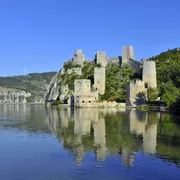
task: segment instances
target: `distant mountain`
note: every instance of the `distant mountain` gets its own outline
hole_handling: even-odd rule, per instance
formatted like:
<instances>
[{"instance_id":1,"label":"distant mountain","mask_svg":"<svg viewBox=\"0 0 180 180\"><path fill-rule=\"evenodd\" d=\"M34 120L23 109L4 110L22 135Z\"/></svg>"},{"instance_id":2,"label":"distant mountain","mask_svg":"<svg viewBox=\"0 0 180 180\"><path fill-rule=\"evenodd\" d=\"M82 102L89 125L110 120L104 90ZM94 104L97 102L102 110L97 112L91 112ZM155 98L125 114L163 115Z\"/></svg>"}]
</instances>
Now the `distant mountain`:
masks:
<instances>
[{"instance_id":1,"label":"distant mountain","mask_svg":"<svg viewBox=\"0 0 180 180\"><path fill-rule=\"evenodd\" d=\"M28 100L23 102L43 102L44 101L44 97L46 93L47 89L47 87L49 84L52 78L56 73L57 72L46 72L44 73L31 73L26 75L14 76L4 77L0 77L0 102L22 102L20 99L20 97L26 93L26 100Z\"/></svg>"}]
</instances>

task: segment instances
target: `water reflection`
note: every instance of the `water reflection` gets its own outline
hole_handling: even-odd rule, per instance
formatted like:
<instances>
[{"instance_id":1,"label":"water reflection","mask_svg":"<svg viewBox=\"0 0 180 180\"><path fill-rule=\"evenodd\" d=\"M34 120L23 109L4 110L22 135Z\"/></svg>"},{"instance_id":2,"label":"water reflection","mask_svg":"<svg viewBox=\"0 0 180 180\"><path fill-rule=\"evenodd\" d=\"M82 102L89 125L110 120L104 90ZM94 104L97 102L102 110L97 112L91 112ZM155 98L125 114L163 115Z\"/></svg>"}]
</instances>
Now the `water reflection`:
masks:
<instances>
[{"instance_id":1,"label":"water reflection","mask_svg":"<svg viewBox=\"0 0 180 180\"><path fill-rule=\"evenodd\" d=\"M129 167L133 166L134 158L135 154L140 151L144 153L151 154L155 154L153 155L160 158L164 158L164 155L168 155L168 159L173 161L173 150L175 146L177 152L176 161L173 162L179 162L180 158L180 148L179 150L180 135L179 131L180 129L179 125L174 123L171 119L172 118L169 114L164 115L157 112L144 112L136 110L124 110L118 111L114 109L107 110L103 109L96 110L88 108L84 109L64 109L46 109L46 113L48 116L47 123L49 128L57 137L66 149L71 150L75 160L75 163L79 165L82 164L83 158L86 153L87 152L91 151L95 152L97 164L104 161L108 155L120 155L122 164L125 167ZM169 123L177 128L175 129L164 129L163 133L165 133L173 130L178 131L178 137L176 137L176 142L173 148L169 147L168 153L163 149L168 147L167 146L166 142L162 142L162 125L168 122L163 122L164 117L169 117Z\"/></svg>"},{"instance_id":2,"label":"water reflection","mask_svg":"<svg viewBox=\"0 0 180 180\"><path fill-rule=\"evenodd\" d=\"M94 109L88 108L82 109L60 108L51 107L45 108L44 106L36 105L14 105L16 106L8 105L0 105L0 115L1 119L7 118L10 123L6 124L1 124L1 128L15 128L32 133L38 134L39 133L52 134L56 136L62 146L69 152L71 152L74 158L75 164L82 165L85 154L91 152L95 153L96 163L99 166L103 166L103 162L105 162L108 157L112 155L120 158L123 167L132 167L136 161L135 156L138 152L143 153L150 154L154 157L158 158L178 164L180 163L180 131L179 118L168 114L156 112L144 112L136 110L129 110L121 109L123 110L109 109Z\"/></svg>"}]
</instances>

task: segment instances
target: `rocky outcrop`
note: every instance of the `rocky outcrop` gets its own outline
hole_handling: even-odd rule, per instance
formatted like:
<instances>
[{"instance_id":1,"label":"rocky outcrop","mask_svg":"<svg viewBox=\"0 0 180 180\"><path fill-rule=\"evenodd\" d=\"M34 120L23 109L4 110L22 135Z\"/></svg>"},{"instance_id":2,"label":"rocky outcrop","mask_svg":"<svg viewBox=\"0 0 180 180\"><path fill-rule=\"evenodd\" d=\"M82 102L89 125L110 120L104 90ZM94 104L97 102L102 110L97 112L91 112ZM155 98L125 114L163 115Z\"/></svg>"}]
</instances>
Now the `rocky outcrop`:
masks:
<instances>
[{"instance_id":1,"label":"rocky outcrop","mask_svg":"<svg viewBox=\"0 0 180 180\"><path fill-rule=\"evenodd\" d=\"M29 98L31 95L31 94L24 91L14 89L8 88L0 87L0 103L27 103L28 96Z\"/></svg>"},{"instance_id":2,"label":"rocky outcrop","mask_svg":"<svg viewBox=\"0 0 180 180\"><path fill-rule=\"evenodd\" d=\"M47 89L47 93L46 100L57 100L57 99L59 96L60 89L58 75L59 75L59 71L52 79Z\"/></svg>"}]
</instances>

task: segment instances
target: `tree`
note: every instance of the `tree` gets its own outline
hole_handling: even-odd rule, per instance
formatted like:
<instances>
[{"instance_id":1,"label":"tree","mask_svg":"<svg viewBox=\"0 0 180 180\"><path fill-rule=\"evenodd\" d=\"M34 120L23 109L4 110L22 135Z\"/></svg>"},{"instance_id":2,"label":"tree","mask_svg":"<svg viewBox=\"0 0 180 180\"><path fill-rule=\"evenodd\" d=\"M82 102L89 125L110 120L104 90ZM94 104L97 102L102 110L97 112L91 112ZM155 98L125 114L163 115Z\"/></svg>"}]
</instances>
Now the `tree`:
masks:
<instances>
[{"instance_id":1,"label":"tree","mask_svg":"<svg viewBox=\"0 0 180 180\"><path fill-rule=\"evenodd\" d=\"M162 94L161 98L162 102L163 102L168 106L166 107L171 107L173 104L177 102L179 98L180 92L179 88L176 88L172 82L173 81L169 81L165 84L162 84L160 87L161 94Z\"/></svg>"},{"instance_id":2,"label":"tree","mask_svg":"<svg viewBox=\"0 0 180 180\"><path fill-rule=\"evenodd\" d=\"M153 88L149 87L147 91L147 94L148 100L153 101L155 101L156 100L158 96L158 92L156 88Z\"/></svg>"}]
</instances>

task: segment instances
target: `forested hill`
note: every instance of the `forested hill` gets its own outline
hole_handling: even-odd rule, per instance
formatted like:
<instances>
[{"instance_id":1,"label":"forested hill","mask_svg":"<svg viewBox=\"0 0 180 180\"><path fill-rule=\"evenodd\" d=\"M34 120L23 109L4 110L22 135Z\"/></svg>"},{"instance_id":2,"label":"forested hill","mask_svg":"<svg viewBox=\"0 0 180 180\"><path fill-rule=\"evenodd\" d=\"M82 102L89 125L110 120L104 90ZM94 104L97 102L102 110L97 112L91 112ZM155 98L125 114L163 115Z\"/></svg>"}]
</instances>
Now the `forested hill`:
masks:
<instances>
[{"instance_id":1,"label":"forested hill","mask_svg":"<svg viewBox=\"0 0 180 180\"><path fill-rule=\"evenodd\" d=\"M161 99L169 106L174 107L174 106L179 108L180 106L180 48L174 48L176 49L169 50L158 55L150 58L150 60L156 61L157 72L158 88L160 95Z\"/></svg>"},{"instance_id":2,"label":"forested hill","mask_svg":"<svg viewBox=\"0 0 180 180\"><path fill-rule=\"evenodd\" d=\"M43 97L47 89L47 87L50 82L52 78L56 73L57 72L46 72L44 73L31 73L26 75L14 76L4 77L0 77L0 87L16 89L17 90L22 90L28 92L32 94L32 97L28 100L32 103L35 99L35 97Z\"/></svg>"}]
</instances>

